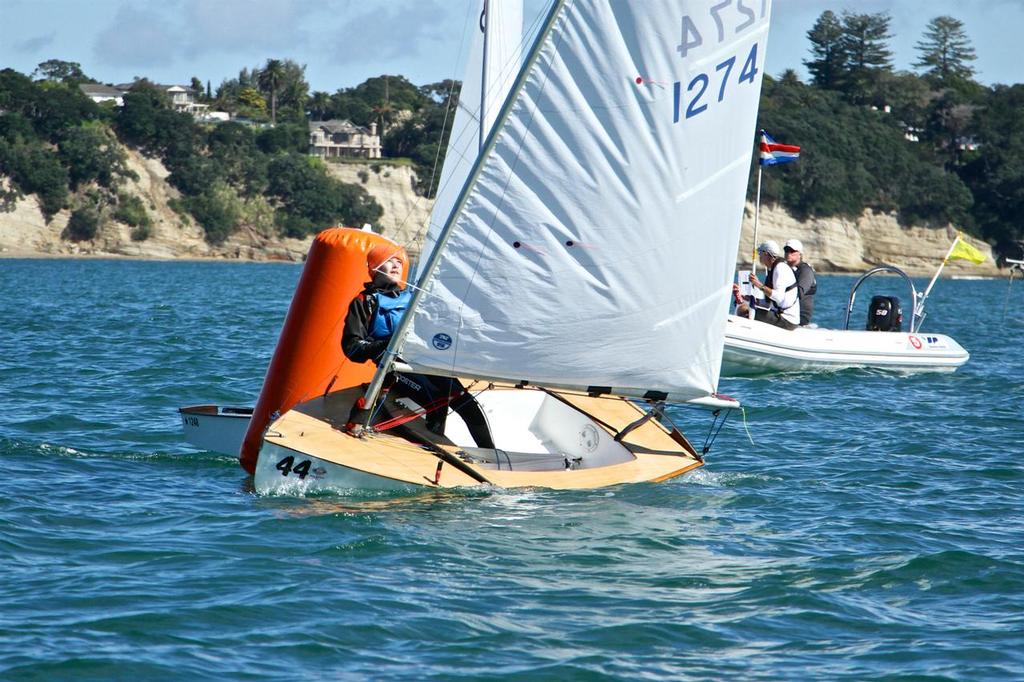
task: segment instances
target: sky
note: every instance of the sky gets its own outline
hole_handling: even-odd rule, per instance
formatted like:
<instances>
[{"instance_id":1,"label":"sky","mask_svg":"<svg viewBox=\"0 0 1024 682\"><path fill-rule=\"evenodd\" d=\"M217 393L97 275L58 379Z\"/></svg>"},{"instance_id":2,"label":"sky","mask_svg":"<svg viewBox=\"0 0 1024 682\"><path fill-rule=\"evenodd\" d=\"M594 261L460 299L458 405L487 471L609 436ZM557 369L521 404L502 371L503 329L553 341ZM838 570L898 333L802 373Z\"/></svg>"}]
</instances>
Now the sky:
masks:
<instances>
[{"instance_id":1,"label":"sky","mask_svg":"<svg viewBox=\"0 0 1024 682\"><path fill-rule=\"evenodd\" d=\"M241 69L262 66L268 58L289 59L306 66L306 77L313 91L334 92L383 74L402 75L418 86L461 76L461 63L468 48L467 26L475 20L469 8L480 0L0 0L0 68L11 68L29 76L41 62L51 59L78 62L87 76L104 83L125 83L141 76L162 84L188 84L194 76L216 89L222 81L236 77ZM775 0L765 70L774 77L792 68L805 80L809 45L806 34L823 11L889 12L895 68L909 71L919 56L915 48L930 18L946 14L962 21L977 53L976 79L986 85L1024 81L1019 66L1019 34L1024 25L1024 0ZM525 0L525 23L529 25L542 14L547 0Z\"/></svg>"}]
</instances>

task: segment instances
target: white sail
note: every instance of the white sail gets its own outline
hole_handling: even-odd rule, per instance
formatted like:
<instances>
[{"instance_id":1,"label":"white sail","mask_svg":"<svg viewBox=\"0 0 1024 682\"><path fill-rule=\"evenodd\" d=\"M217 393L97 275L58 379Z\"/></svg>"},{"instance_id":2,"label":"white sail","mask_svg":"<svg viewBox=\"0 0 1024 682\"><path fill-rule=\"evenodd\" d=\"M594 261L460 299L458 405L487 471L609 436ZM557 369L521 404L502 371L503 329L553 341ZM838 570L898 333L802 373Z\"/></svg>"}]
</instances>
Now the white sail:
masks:
<instances>
[{"instance_id":1,"label":"white sail","mask_svg":"<svg viewBox=\"0 0 1024 682\"><path fill-rule=\"evenodd\" d=\"M401 355L418 371L511 380L551 386L594 388L634 396L663 395L680 401L713 393L717 386L728 303L749 170L769 22L770 0L643 0L569 0L558 5L463 195L435 272L414 315Z\"/></svg>"},{"instance_id":2,"label":"white sail","mask_svg":"<svg viewBox=\"0 0 1024 682\"><path fill-rule=\"evenodd\" d=\"M429 226L422 253L429 253L455 202L479 154L481 140L490 130L520 70L522 60L523 0L477 0L478 10L472 15L474 39L462 82L458 109L455 115ZM480 110L483 102L484 113L481 118Z\"/></svg>"}]
</instances>

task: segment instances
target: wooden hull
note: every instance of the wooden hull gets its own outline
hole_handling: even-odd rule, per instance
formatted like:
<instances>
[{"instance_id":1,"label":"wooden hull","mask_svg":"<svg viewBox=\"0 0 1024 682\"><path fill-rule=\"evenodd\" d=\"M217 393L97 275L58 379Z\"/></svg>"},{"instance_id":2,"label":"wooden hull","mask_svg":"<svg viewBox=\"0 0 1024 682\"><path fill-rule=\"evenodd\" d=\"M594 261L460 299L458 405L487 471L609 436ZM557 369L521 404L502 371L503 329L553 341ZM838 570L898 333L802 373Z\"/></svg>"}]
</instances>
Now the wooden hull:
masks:
<instances>
[{"instance_id":1,"label":"wooden hull","mask_svg":"<svg viewBox=\"0 0 1024 682\"><path fill-rule=\"evenodd\" d=\"M464 441L460 444L414 427L401 435L386 431L355 437L339 428L347 418L348 410L359 391L347 391L304 403L273 422L266 432L253 479L259 493L290 494L361 491L414 492L427 488L496 487L504 488L535 487L558 489L592 489L629 483L665 481L702 465L701 459L679 431L670 430L654 419L642 423L617 443L613 436L645 414L641 408L622 398L594 398L581 394L497 385L477 396L492 426L497 450L483 450L469 446L453 427L445 433ZM542 406L519 424L498 424L504 415L516 413L516 403ZM531 453L505 451L501 446L518 438L511 430L524 424L527 435L515 443L536 442Z\"/></svg>"}]
</instances>

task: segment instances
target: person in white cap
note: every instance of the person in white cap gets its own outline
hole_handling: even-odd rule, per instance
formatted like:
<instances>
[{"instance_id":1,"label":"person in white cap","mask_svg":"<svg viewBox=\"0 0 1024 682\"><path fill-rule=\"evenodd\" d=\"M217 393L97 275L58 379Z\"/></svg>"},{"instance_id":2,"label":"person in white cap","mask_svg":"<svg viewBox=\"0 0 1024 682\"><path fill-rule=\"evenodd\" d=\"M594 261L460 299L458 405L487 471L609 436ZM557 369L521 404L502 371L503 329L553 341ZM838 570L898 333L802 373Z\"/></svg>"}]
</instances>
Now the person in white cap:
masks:
<instances>
[{"instance_id":1,"label":"person in white cap","mask_svg":"<svg viewBox=\"0 0 1024 682\"><path fill-rule=\"evenodd\" d=\"M764 284L752 272L749 277L751 285L763 291L768 307L755 306L754 319L790 330L795 329L800 323L800 305L798 296L796 279L792 269L785 264L783 257L783 251L775 241L769 240L758 245L757 250L759 262L768 270ZM737 315L746 316L749 311L747 304L741 304L737 309Z\"/></svg>"},{"instance_id":2,"label":"person in white cap","mask_svg":"<svg viewBox=\"0 0 1024 682\"><path fill-rule=\"evenodd\" d=\"M797 239L789 239L784 243L785 260L794 271L797 283L798 296L800 304L800 326L810 326L813 313L813 298L816 292L816 279L814 269L802 259L804 248L801 241Z\"/></svg>"}]
</instances>

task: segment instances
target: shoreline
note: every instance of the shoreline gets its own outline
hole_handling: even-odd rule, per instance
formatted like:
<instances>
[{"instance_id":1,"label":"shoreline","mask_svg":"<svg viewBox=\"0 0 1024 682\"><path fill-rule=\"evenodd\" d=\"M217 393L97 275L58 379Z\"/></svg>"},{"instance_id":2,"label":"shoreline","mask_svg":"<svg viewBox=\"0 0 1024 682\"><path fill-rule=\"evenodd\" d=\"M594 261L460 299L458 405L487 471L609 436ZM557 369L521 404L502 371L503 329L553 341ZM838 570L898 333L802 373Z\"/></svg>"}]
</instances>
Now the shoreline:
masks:
<instances>
[{"instance_id":1,"label":"shoreline","mask_svg":"<svg viewBox=\"0 0 1024 682\"><path fill-rule=\"evenodd\" d=\"M107 260L153 262L209 262L224 263L302 265L306 259L294 260L279 258L265 258L259 259L219 256L189 256L173 257L130 255L115 253L64 254L6 248L0 249L0 261L7 260ZM1002 269L999 274L974 275L960 271L948 272L944 270L939 279L944 280L1004 280L1008 275L1010 269ZM815 269L816 275L839 276L859 276L875 265L871 265L863 270L843 269ZM939 266L927 271L921 269L891 264L899 268L909 276L918 278L931 277ZM750 269L750 264L737 261L736 270ZM892 273L880 273L879 276L888 277L897 276Z\"/></svg>"}]
</instances>

